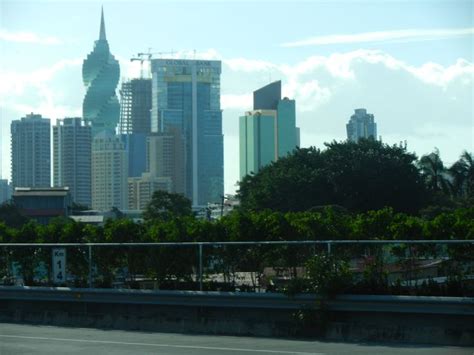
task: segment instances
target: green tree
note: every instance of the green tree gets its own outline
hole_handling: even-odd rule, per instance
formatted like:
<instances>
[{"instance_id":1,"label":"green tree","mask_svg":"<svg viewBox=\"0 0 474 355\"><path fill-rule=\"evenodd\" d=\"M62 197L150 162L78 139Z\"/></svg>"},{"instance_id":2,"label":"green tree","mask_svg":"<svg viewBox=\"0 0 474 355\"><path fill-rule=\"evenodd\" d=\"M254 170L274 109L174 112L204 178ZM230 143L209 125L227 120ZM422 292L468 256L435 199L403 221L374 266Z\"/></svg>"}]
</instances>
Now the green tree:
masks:
<instances>
[{"instance_id":1,"label":"green tree","mask_svg":"<svg viewBox=\"0 0 474 355\"><path fill-rule=\"evenodd\" d=\"M420 170L425 182L428 189L433 192L441 192L447 195L449 195L451 191L451 186L448 169L444 165L439 154L439 150L435 149L432 153L422 156L419 161Z\"/></svg>"},{"instance_id":2,"label":"green tree","mask_svg":"<svg viewBox=\"0 0 474 355\"><path fill-rule=\"evenodd\" d=\"M148 204L143 214L145 221L158 220L168 221L175 217L186 216L192 216L192 212L191 201L183 195L175 193L169 193L165 191L159 190L154 192L151 200Z\"/></svg>"},{"instance_id":3,"label":"green tree","mask_svg":"<svg viewBox=\"0 0 474 355\"><path fill-rule=\"evenodd\" d=\"M466 151L464 151L458 161L457 161L448 169L453 178L453 191L456 196L462 197L473 198L474 196L474 158L472 154Z\"/></svg>"},{"instance_id":4,"label":"green tree","mask_svg":"<svg viewBox=\"0 0 474 355\"><path fill-rule=\"evenodd\" d=\"M302 149L297 149L290 155L262 168L257 174L245 176L239 185L238 193L241 203L241 207L245 210L259 210L270 209L280 211L304 211L316 205L331 204L330 187L323 171L324 162L321 151L314 147Z\"/></svg>"},{"instance_id":5,"label":"green tree","mask_svg":"<svg viewBox=\"0 0 474 355\"><path fill-rule=\"evenodd\" d=\"M20 227L28 221L28 218L22 214L18 208L12 203L4 203L0 205L0 221L3 221L7 226L16 228Z\"/></svg>"},{"instance_id":6,"label":"green tree","mask_svg":"<svg viewBox=\"0 0 474 355\"><path fill-rule=\"evenodd\" d=\"M242 209L256 211L266 209L281 211L305 211L323 205L339 205L351 211L359 212L382 208L386 206L392 207L396 211L415 213L422 206L425 190L419 172L415 164L416 156L397 146L392 146L370 139L357 142L334 142L327 144L324 152L315 148L299 149L260 170L257 174L244 177L240 184L239 194Z\"/></svg>"}]
</instances>

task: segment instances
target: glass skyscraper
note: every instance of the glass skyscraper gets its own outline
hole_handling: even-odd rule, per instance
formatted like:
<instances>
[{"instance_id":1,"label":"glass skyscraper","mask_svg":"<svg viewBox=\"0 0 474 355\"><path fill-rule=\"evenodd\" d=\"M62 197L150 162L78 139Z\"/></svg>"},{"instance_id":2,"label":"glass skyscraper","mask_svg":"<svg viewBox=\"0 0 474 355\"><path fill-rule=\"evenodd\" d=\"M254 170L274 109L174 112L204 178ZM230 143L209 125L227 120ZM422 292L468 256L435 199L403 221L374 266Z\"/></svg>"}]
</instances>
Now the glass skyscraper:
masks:
<instances>
[{"instance_id":1,"label":"glass skyscraper","mask_svg":"<svg viewBox=\"0 0 474 355\"><path fill-rule=\"evenodd\" d=\"M151 128L154 133L171 133L184 142L184 148L180 152L175 150L169 153L174 155L173 159L182 160L185 166L184 173L185 196L191 199L194 206L203 206L210 202L219 202L223 193L223 151L222 112L220 106L220 83L221 61L194 60L156 59L151 61L152 75L152 105Z\"/></svg>"},{"instance_id":2,"label":"glass skyscraper","mask_svg":"<svg viewBox=\"0 0 474 355\"><path fill-rule=\"evenodd\" d=\"M120 119L118 131L124 144L128 154L129 170L128 177L138 177L146 171L146 140L151 131L151 123L150 119L151 111L151 79L145 78L130 79L132 80L123 81L120 91Z\"/></svg>"},{"instance_id":3,"label":"glass skyscraper","mask_svg":"<svg viewBox=\"0 0 474 355\"><path fill-rule=\"evenodd\" d=\"M92 136L103 130L114 132L119 120L120 108L118 99L115 92L120 76L120 70L119 63L110 52L106 36L103 11L102 10L99 39L95 43L93 51L87 57L84 61L82 69L83 81L86 89L86 93L83 103L83 118L92 123Z\"/></svg>"},{"instance_id":4,"label":"glass skyscraper","mask_svg":"<svg viewBox=\"0 0 474 355\"><path fill-rule=\"evenodd\" d=\"M281 81L276 81L259 89L254 92L254 102L253 111L247 112L245 116L241 116L239 120L239 140L240 162L240 177L242 178L251 172L256 173L264 166L274 161L291 153L299 144L299 130L296 126L295 101L287 98L281 99Z\"/></svg>"},{"instance_id":5,"label":"glass skyscraper","mask_svg":"<svg viewBox=\"0 0 474 355\"><path fill-rule=\"evenodd\" d=\"M359 109L355 109L355 113L351 117L349 123L346 124L346 127L348 140L356 142L362 138L370 138L377 139L377 126L374 120L374 114L368 114L366 109L361 108Z\"/></svg>"}]
</instances>

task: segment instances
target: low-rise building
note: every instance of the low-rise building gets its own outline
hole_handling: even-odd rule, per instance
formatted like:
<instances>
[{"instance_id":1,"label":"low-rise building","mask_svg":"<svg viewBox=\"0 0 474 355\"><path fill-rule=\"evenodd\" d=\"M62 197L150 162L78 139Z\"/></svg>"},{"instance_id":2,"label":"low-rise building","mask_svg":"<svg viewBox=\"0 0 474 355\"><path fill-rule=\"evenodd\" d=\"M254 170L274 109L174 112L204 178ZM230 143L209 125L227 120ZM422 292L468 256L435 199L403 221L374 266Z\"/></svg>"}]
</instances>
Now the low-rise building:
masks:
<instances>
[{"instance_id":1,"label":"low-rise building","mask_svg":"<svg viewBox=\"0 0 474 355\"><path fill-rule=\"evenodd\" d=\"M55 188L46 188L16 187L13 196L13 202L25 216L37 220L39 223L46 224L54 217L66 217L70 214L72 202L71 196L67 187Z\"/></svg>"}]
</instances>

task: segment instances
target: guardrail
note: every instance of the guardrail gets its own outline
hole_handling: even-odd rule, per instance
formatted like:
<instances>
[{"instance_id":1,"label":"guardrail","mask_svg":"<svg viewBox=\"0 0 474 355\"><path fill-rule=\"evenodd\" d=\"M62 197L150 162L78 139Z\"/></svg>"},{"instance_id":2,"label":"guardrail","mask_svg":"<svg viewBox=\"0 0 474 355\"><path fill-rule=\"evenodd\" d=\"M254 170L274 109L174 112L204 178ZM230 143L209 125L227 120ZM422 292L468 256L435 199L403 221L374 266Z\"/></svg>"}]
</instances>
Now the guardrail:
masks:
<instances>
[{"instance_id":1,"label":"guardrail","mask_svg":"<svg viewBox=\"0 0 474 355\"><path fill-rule=\"evenodd\" d=\"M45 301L50 302L111 303L122 304L165 305L193 307L246 308L298 310L305 309L320 309L322 297L314 294L302 294L291 297L278 293L245 293L223 292L181 291L125 290L103 289L86 289L58 287L10 287L0 286L0 300L7 300L37 302ZM423 314L444 314L474 316L474 298L452 297L396 296L371 295L342 295L324 300L325 309L332 311L361 312L410 313Z\"/></svg>"},{"instance_id":2,"label":"guardrail","mask_svg":"<svg viewBox=\"0 0 474 355\"><path fill-rule=\"evenodd\" d=\"M352 248L352 262L372 256L382 250L382 258L390 257L394 258L394 249L405 255L397 256L404 263L407 273L403 282L410 283L417 280L413 273L414 265L422 259L438 261L455 260L456 255L449 255L452 250L462 250L474 247L474 240L447 240L323 240L211 242L147 243L0 243L0 273L3 265L3 278L14 284L20 278L19 274L24 273L30 259L47 269L47 283L55 280L54 272L55 268L64 274L64 281L58 283L67 284L76 276L72 270L76 267L76 272L87 273L87 286L92 289L100 275L100 269L108 268L105 264L120 256L121 260L116 262L115 270L122 268L122 278L141 282L146 279L153 280L153 276L148 277L143 273L140 281L139 272L130 277L132 264L142 262L145 257L153 263L163 260L175 263L174 255L178 256L186 248L183 259L187 266L187 277L199 285L199 290L203 290L203 283L216 275L225 277L225 272L212 274L212 269L217 269L227 262L238 263L240 258L259 265L246 265L244 261L237 265L252 277L252 273L257 271L251 269L264 267L259 261L259 257L280 251L282 263L286 261L287 265L266 265L275 272L291 268L295 269L293 277L297 274L296 268L304 266L304 259L318 254L335 255ZM48 250L63 250L68 251L68 258L53 260ZM421 256L415 248L429 248L428 252ZM159 264L145 270L164 269L167 265ZM467 260L470 268L473 264L474 256ZM176 282L176 275L169 278ZM165 251L160 254L153 254L160 250ZM67 264L58 268L58 264ZM232 270L235 279L236 270ZM14 267L19 265L22 260L21 267ZM173 247L173 254L169 251Z\"/></svg>"}]
</instances>

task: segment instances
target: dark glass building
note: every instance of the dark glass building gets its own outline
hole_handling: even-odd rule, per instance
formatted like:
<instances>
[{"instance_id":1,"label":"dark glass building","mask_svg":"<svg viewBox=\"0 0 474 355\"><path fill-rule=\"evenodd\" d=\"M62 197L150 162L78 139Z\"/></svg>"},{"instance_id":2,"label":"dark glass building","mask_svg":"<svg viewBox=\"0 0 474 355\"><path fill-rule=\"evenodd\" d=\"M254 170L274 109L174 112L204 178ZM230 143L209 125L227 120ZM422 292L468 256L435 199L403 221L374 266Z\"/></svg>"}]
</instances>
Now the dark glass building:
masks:
<instances>
[{"instance_id":1,"label":"dark glass building","mask_svg":"<svg viewBox=\"0 0 474 355\"><path fill-rule=\"evenodd\" d=\"M151 132L151 123L150 119L151 111L151 79L139 78L122 82L120 93L120 113L119 134L126 134L141 133L148 134Z\"/></svg>"},{"instance_id":2,"label":"dark glass building","mask_svg":"<svg viewBox=\"0 0 474 355\"><path fill-rule=\"evenodd\" d=\"M106 36L103 11L102 10L99 39L95 43L93 51L87 57L84 61L82 69L83 80L86 90L86 94L83 103L83 118L92 123L92 136L103 130L107 130L114 132L119 121L120 107L118 99L115 92L120 76L120 70L119 63L110 52Z\"/></svg>"}]
</instances>

